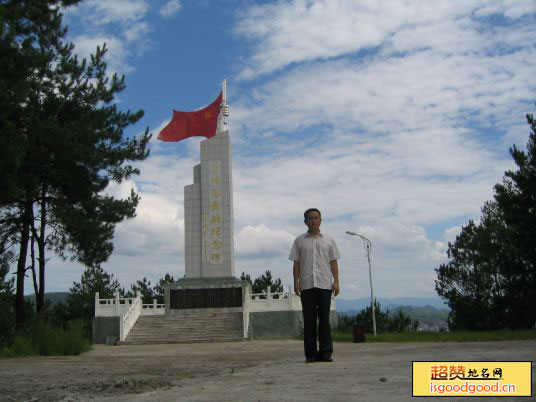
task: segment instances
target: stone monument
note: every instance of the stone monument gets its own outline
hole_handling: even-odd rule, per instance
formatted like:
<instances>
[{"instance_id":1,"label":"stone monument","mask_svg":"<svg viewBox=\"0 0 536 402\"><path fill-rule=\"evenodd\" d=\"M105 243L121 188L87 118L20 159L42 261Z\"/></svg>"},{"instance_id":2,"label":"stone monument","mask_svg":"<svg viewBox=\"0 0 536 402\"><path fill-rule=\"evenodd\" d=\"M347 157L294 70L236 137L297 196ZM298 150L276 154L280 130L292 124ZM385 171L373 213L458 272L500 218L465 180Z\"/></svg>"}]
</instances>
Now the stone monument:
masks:
<instances>
[{"instance_id":1,"label":"stone monument","mask_svg":"<svg viewBox=\"0 0 536 402\"><path fill-rule=\"evenodd\" d=\"M228 312L243 311L244 301L250 285L235 277L234 266L233 213L232 161L230 136L227 124L228 108L226 104L226 83L224 80L218 116L216 134L200 143L200 157L201 163L193 167L193 183L184 187L185 249L185 276L176 283L166 285L165 294L166 314L173 314L196 311L211 311L222 309ZM210 106L202 110L209 110Z\"/></svg>"}]
</instances>

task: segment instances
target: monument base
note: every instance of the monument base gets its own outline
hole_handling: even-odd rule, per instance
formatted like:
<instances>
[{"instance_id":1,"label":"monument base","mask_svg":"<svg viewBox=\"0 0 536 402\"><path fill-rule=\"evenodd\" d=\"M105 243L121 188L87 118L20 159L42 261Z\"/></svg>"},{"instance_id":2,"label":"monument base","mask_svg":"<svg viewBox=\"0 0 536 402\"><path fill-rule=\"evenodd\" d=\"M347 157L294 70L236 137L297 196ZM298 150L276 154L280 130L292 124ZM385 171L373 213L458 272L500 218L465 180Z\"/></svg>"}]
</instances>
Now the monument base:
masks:
<instances>
[{"instance_id":1,"label":"monument base","mask_svg":"<svg viewBox=\"0 0 536 402\"><path fill-rule=\"evenodd\" d=\"M234 277L218 277L214 278L184 278L175 283L164 285L165 295L165 314L185 314L199 312L243 312L247 294L251 292L251 285L247 282Z\"/></svg>"}]
</instances>

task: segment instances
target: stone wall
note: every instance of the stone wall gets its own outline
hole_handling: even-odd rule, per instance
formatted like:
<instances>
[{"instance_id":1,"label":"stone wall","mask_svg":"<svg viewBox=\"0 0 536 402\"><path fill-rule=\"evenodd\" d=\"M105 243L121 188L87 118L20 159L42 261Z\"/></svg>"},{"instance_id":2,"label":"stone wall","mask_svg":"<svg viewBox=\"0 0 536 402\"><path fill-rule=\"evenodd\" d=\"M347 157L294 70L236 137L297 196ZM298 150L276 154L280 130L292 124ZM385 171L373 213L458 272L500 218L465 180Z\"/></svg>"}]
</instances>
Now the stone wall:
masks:
<instances>
[{"instance_id":1,"label":"stone wall","mask_svg":"<svg viewBox=\"0 0 536 402\"><path fill-rule=\"evenodd\" d=\"M303 317L301 311L271 311L267 312L251 312L249 316L249 336L253 339L260 339L264 338L268 339L297 337L303 334ZM330 322L332 329L336 327L338 321L338 317L336 311L330 311Z\"/></svg>"},{"instance_id":2,"label":"stone wall","mask_svg":"<svg viewBox=\"0 0 536 402\"><path fill-rule=\"evenodd\" d=\"M92 325L92 340L94 344L106 344L106 337L113 337L117 340L119 340L120 332L119 324L120 317L94 317Z\"/></svg>"}]
</instances>

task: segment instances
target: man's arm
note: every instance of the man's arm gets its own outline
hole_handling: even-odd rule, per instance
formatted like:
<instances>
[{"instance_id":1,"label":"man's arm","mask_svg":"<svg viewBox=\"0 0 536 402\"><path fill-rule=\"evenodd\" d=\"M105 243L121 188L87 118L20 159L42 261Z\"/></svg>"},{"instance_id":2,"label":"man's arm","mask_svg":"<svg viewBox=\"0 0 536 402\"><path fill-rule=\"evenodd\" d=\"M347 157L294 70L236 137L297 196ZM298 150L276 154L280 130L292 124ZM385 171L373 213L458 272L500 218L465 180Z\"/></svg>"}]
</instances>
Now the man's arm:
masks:
<instances>
[{"instance_id":1,"label":"man's arm","mask_svg":"<svg viewBox=\"0 0 536 402\"><path fill-rule=\"evenodd\" d=\"M296 261L294 261L293 266L294 287L294 292L299 296L301 296L301 290L300 279L300 262Z\"/></svg>"},{"instance_id":2,"label":"man's arm","mask_svg":"<svg viewBox=\"0 0 536 402\"><path fill-rule=\"evenodd\" d=\"M338 265L337 260L332 260L334 261L330 261L330 266L333 277L332 292L336 297L339 293L340 288L339 287L339 278Z\"/></svg>"}]
</instances>

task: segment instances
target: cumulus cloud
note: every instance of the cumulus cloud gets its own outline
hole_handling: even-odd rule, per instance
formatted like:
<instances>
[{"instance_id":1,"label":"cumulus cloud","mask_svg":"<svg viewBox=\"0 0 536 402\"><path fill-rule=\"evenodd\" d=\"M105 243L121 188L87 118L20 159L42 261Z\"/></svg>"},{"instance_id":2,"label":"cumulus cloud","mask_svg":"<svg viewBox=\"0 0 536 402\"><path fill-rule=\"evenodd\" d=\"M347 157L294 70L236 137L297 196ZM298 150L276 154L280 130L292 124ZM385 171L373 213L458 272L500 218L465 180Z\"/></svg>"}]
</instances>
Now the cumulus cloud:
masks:
<instances>
[{"instance_id":1,"label":"cumulus cloud","mask_svg":"<svg viewBox=\"0 0 536 402\"><path fill-rule=\"evenodd\" d=\"M369 51L398 44L398 50L411 50L429 48L440 49L446 45L448 50L462 51L479 40L478 23L471 23L474 15L487 16L500 13L514 19L535 12L529 2L517 1L514 5L507 1L497 1L486 4L476 0L460 2L443 2L419 1L403 2L395 0L364 0L360 1L338 0L296 1L272 3L253 6L244 11L236 28L237 34L251 38L251 54L240 76L245 79L272 72L293 64L345 56L362 51ZM451 45L460 45L462 49L456 49Z\"/></svg>"},{"instance_id":2,"label":"cumulus cloud","mask_svg":"<svg viewBox=\"0 0 536 402\"><path fill-rule=\"evenodd\" d=\"M126 49L124 42L113 36L93 36L82 35L72 38L72 41L75 45L75 50L79 57L82 58L90 59L91 54L95 54L97 46L102 47L105 43L108 50L108 52L105 57L109 67L108 72L110 75L116 72L124 73L132 71L132 67L124 63L129 51Z\"/></svg>"},{"instance_id":3,"label":"cumulus cloud","mask_svg":"<svg viewBox=\"0 0 536 402\"><path fill-rule=\"evenodd\" d=\"M93 24L98 25L104 25L114 23L124 24L130 22L138 21L143 19L148 11L149 7L146 0L108 0L104 1L100 0L87 0L80 3L78 12L84 13L86 18Z\"/></svg>"},{"instance_id":4,"label":"cumulus cloud","mask_svg":"<svg viewBox=\"0 0 536 402\"><path fill-rule=\"evenodd\" d=\"M162 17L168 18L173 16L180 10L182 6L181 5L180 0L170 0L160 8L159 13Z\"/></svg>"},{"instance_id":5,"label":"cumulus cloud","mask_svg":"<svg viewBox=\"0 0 536 402\"><path fill-rule=\"evenodd\" d=\"M242 228L235 237L235 250L238 257L250 255L269 254L279 254L283 250L289 249L294 238L291 234L284 230L272 230L262 224L257 226L252 226L248 225Z\"/></svg>"},{"instance_id":6,"label":"cumulus cloud","mask_svg":"<svg viewBox=\"0 0 536 402\"><path fill-rule=\"evenodd\" d=\"M132 59L139 56L149 48L151 43L148 34L152 29L147 21L147 15L149 11L149 3L145 0L88 0L81 2L77 6L69 7L66 11L66 21L70 28L71 40L75 45L75 52L81 57L89 58L89 55L95 53L96 46L106 43L109 49L106 59L110 67L108 73L115 73L124 74L134 70ZM135 47L130 46L135 42Z\"/></svg>"}]
</instances>

